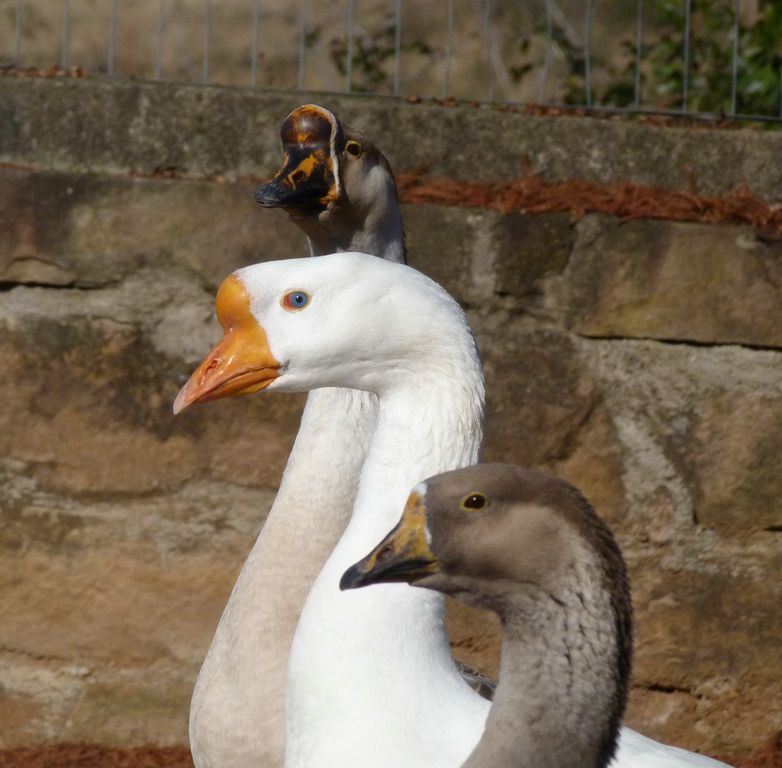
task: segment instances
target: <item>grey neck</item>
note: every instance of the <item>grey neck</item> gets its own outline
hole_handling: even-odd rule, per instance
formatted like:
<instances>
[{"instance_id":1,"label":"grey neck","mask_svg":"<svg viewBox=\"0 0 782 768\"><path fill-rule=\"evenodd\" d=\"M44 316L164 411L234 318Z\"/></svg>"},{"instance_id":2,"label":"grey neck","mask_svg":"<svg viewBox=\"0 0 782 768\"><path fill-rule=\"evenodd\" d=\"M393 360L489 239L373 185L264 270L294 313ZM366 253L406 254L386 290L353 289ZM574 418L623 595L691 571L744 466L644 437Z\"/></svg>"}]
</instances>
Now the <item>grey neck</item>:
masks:
<instances>
[{"instance_id":1,"label":"grey neck","mask_svg":"<svg viewBox=\"0 0 782 768\"><path fill-rule=\"evenodd\" d=\"M618 678L616 627L604 617L611 615L607 594L588 594L589 590L576 590L564 595L550 596L537 591L533 597L522 596L515 605L502 611L503 638L500 680L482 740L463 768L605 768L612 757L624 700L624 689Z\"/></svg>"},{"instance_id":2,"label":"grey neck","mask_svg":"<svg viewBox=\"0 0 782 768\"><path fill-rule=\"evenodd\" d=\"M394 195L389 195L384 205L364 211L357 209L349 204L338 204L317 217L295 219L295 223L303 230L309 241L311 255L317 256L337 252L357 251L371 254L390 261L401 263L406 263L405 240L401 213Z\"/></svg>"}]
</instances>

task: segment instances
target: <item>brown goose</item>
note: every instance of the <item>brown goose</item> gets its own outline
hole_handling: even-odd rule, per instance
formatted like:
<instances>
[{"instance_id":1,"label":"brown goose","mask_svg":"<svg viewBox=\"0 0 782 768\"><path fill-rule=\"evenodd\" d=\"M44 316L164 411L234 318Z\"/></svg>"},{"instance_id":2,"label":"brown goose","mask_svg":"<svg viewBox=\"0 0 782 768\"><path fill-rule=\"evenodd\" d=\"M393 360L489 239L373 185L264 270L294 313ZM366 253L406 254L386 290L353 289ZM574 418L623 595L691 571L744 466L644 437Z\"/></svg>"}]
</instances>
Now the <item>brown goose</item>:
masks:
<instances>
[{"instance_id":1,"label":"brown goose","mask_svg":"<svg viewBox=\"0 0 782 768\"><path fill-rule=\"evenodd\" d=\"M613 536L578 490L565 482L537 471L509 465L485 464L437 475L418 485L411 494L400 522L371 553L348 569L341 579L340 588L347 589L388 582L404 582L446 593L466 603L498 612L503 624L503 639L500 681L482 739L463 766L473 768L606 768L617 750L620 722L627 699L632 649L632 610L625 565ZM640 737L630 745L624 732L624 761L638 767L685 765L719 766L724 764Z\"/></svg>"},{"instance_id":2,"label":"brown goose","mask_svg":"<svg viewBox=\"0 0 782 768\"><path fill-rule=\"evenodd\" d=\"M632 611L624 561L610 532L580 493L567 483L536 471L508 465L488 464L438 475L420 484L410 496L400 523L370 554L343 574L341 588L353 588L377 583L403 581L449 594L472 605L496 611L502 620L503 639L500 681L482 739L465 764L471 768L522 768L605 768L613 754L627 697L632 645Z\"/></svg>"}]
</instances>

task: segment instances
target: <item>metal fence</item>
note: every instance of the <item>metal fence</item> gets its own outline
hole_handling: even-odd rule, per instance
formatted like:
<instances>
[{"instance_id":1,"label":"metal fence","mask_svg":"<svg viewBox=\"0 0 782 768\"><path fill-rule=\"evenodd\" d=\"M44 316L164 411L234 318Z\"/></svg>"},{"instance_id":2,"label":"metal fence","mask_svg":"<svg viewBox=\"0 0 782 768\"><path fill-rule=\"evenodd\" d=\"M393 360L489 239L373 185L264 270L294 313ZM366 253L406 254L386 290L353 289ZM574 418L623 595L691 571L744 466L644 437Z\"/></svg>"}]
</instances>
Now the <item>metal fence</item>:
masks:
<instances>
[{"instance_id":1,"label":"metal fence","mask_svg":"<svg viewBox=\"0 0 782 768\"><path fill-rule=\"evenodd\" d=\"M91 0L5 0L0 17L0 59L6 67L79 67L113 76L194 81L216 84L382 93L398 97L456 99L623 112L738 118L782 123L782 4L777 0L444 0Z\"/></svg>"}]
</instances>

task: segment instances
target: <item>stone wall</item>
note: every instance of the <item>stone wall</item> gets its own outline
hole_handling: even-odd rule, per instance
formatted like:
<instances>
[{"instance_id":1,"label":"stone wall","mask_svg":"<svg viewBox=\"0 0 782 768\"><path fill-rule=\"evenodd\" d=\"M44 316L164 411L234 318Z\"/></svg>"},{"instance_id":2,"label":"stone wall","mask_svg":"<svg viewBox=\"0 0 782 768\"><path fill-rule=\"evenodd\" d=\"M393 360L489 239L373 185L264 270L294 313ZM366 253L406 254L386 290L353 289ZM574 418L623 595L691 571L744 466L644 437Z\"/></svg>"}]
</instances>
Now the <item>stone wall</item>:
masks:
<instances>
[{"instance_id":1,"label":"stone wall","mask_svg":"<svg viewBox=\"0 0 782 768\"><path fill-rule=\"evenodd\" d=\"M258 178L268 177L281 159L276 126L289 109L305 101L324 103L383 147L397 169L468 181L508 180L519 175L523 160L548 179L623 180L687 190L687 171L705 193L723 194L744 181L771 203L780 201L782 133L658 127L624 121L526 116L506 111L405 103L391 100L152 84L0 78L0 305L2 526L0 530L0 746L62 741L185 744L188 701L193 680L234 579L268 509L296 429L302 398L272 394L216 403L174 419L169 411L175 392L219 333L211 314L214 288L228 272L249 262L304 254L304 240L280 212L257 210L252 195ZM601 215L507 213L456 206L404 205L411 263L444 284L469 310L486 365L489 411L485 458L546 466L580 485L617 532L630 565L637 616L637 656L629 723L654 736L713 754L741 756L782 726L782 303L782 243L760 239L749 227L643 220L625 222ZM463 611L453 611L449 623L457 654L490 670L497 659L494 625Z\"/></svg>"}]
</instances>

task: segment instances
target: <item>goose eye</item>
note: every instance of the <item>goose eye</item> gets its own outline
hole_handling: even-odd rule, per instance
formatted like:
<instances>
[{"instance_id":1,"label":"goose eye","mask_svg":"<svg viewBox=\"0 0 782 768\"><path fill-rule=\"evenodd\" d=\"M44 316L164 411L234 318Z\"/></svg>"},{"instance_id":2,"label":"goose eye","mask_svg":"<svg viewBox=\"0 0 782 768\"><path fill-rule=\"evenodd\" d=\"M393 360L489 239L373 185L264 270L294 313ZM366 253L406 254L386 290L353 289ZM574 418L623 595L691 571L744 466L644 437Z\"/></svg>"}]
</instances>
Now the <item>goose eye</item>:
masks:
<instances>
[{"instance_id":1,"label":"goose eye","mask_svg":"<svg viewBox=\"0 0 782 768\"><path fill-rule=\"evenodd\" d=\"M360 144L356 141L352 140L346 143L346 151L350 154L355 157L360 157L362 153L362 149Z\"/></svg>"},{"instance_id":2,"label":"goose eye","mask_svg":"<svg viewBox=\"0 0 782 768\"><path fill-rule=\"evenodd\" d=\"M299 310L304 308L308 304L309 300L308 294L302 291L292 291L284 295L281 303L283 307L288 310Z\"/></svg>"},{"instance_id":3,"label":"goose eye","mask_svg":"<svg viewBox=\"0 0 782 768\"><path fill-rule=\"evenodd\" d=\"M467 511L472 511L484 509L487 505L488 501L485 495L481 493L471 493L464 497L461 503L461 508Z\"/></svg>"}]
</instances>

